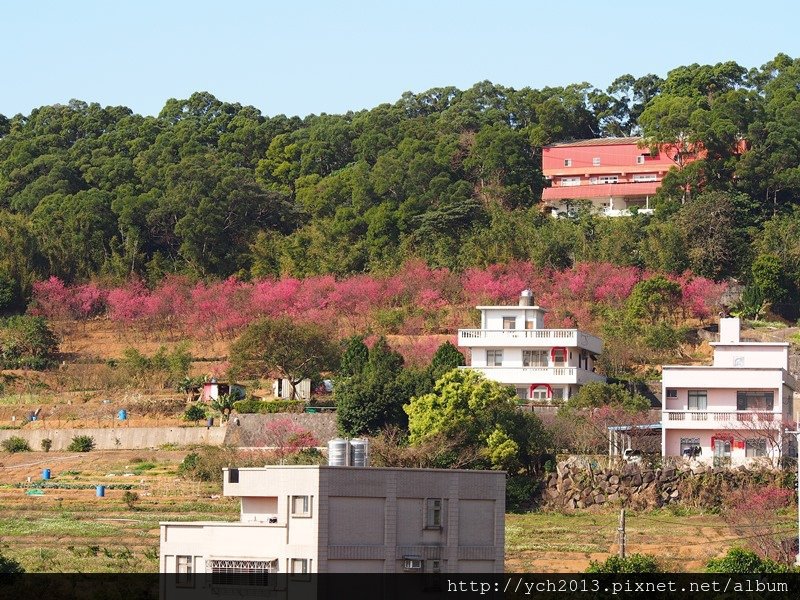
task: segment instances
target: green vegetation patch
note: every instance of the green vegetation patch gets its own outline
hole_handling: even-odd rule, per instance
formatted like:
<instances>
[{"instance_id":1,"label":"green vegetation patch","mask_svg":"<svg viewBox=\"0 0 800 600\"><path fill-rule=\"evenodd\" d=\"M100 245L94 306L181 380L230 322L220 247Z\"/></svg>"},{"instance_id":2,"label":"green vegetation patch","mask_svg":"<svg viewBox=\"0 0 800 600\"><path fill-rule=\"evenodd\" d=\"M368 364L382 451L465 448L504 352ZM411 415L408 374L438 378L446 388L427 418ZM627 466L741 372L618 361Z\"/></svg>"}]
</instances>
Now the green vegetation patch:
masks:
<instances>
[{"instance_id":1,"label":"green vegetation patch","mask_svg":"<svg viewBox=\"0 0 800 600\"><path fill-rule=\"evenodd\" d=\"M67 513L56 516L46 516L35 518L9 516L0 521L0 536L30 536L39 535L48 537L53 536L96 537L117 535L118 529L114 524L88 519L79 519Z\"/></svg>"},{"instance_id":2,"label":"green vegetation patch","mask_svg":"<svg viewBox=\"0 0 800 600\"><path fill-rule=\"evenodd\" d=\"M290 413L298 413L303 412L305 405L304 401L284 401L280 400L270 401L261 401L253 399L238 401L234 405L234 410L240 414L251 414Z\"/></svg>"}]
</instances>

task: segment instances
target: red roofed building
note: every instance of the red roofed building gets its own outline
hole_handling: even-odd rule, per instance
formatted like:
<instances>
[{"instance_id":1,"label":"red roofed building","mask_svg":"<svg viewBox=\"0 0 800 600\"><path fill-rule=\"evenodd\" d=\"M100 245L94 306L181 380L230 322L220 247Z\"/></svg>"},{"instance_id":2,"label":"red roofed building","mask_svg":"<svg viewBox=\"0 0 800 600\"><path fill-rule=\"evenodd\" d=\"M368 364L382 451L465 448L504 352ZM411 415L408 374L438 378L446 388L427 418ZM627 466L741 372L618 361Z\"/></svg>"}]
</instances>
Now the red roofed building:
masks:
<instances>
[{"instance_id":1,"label":"red roofed building","mask_svg":"<svg viewBox=\"0 0 800 600\"><path fill-rule=\"evenodd\" d=\"M551 187L544 189L542 198L544 205L556 215L561 212L568 213L578 201L589 201L597 211L608 216L630 216L630 209L635 207L641 212L651 213L650 201L660 185L664 175L676 164L668 152L653 153L646 147L640 146L641 138L630 137L626 138L603 138L553 144L543 148L543 174L551 183Z\"/></svg>"}]
</instances>

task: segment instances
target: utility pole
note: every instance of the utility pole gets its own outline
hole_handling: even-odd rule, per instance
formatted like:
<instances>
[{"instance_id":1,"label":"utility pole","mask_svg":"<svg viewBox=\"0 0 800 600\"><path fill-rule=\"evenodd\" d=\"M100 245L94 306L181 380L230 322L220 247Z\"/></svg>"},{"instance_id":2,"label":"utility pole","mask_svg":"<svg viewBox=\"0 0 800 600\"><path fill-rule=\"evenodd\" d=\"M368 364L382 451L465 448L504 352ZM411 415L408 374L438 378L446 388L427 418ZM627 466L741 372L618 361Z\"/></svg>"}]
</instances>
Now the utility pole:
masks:
<instances>
[{"instance_id":1,"label":"utility pole","mask_svg":"<svg viewBox=\"0 0 800 600\"><path fill-rule=\"evenodd\" d=\"M625 526L625 510L623 507L620 512L619 521L618 533L619 537L619 556L621 559L625 559L626 552L625 545L626 535Z\"/></svg>"}]
</instances>

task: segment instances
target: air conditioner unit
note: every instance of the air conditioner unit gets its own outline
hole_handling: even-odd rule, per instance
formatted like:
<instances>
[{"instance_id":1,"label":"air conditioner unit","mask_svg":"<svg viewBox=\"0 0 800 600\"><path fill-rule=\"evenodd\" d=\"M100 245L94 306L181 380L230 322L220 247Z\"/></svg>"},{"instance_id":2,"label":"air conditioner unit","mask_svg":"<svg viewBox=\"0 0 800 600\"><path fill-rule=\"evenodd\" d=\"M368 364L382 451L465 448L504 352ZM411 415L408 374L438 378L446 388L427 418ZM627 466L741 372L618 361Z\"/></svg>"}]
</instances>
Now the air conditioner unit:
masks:
<instances>
[{"instance_id":1,"label":"air conditioner unit","mask_svg":"<svg viewBox=\"0 0 800 600\"><path fill-rule=\"evenodd\" d=\"M423 566L423 562L421 557L404 557L404 566L403 564L404 571L421 571Z\"/></svg>"}]
</instances>

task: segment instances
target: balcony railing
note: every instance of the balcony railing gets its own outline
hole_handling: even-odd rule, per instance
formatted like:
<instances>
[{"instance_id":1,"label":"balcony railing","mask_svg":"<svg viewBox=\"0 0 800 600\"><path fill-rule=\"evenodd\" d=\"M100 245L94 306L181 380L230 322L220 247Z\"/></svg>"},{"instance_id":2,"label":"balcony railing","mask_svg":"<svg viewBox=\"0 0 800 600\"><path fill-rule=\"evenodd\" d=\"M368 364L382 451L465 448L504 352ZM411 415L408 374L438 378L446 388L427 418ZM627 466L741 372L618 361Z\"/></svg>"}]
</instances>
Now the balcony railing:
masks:
<instances>
[{"instance_id":1,"label":"balcony railing","mask_svg":"<svg viewBox=\"0 0 800 600\"><path fill-rule=\"evenodd\" d=\"M692 421L696 422L703 421L726 422L780 422L782 413L743 411L663 411L666 421Z\"/></svg>"},{"instance_id":2,"label":"balcony railing","mask_svg":"<svg viewBox=\"0 0 800 600\"><path fill-rule=\"evenodd\" d=\"M599 338L575 329L462 329L458 331L459 345L464 346L514 346L551 347L555 346L576 347L581 347L597 354L602 353L602 342Z\"/></svg>"},{"instance_id":3,"label":"balcony railing","mask_svg":"<svg viewBox=\"0 0 800 600\"><path fill-rule=\"evenodd\" d=\"M559 340L571 339L575 337L578 332L572 329L501 329L497 330L481 329L463 329L459 331L459 336L465 339L483 339L500 335L508 337L511 339L518 339L522 338L526 339Z\"/></svg>"},{"instance_id":4,"label":"balcony railing","mask_svg":"<svg viewBox=\"0 0 800 600\"><path fill-rule=\"evenodd\" d=\"M635 212L629 208L623 209L615 209L605 208L602 212L603 215L609 217L625 217L632 216ZM638 208L638 214L654 214L654 209L648 208Z\"/></svg>"},{"instance_id":5,"label":"balcony railing","mask_svg":"<svg viewBox=\"0 0 800 600\"><path fill-rule=\"evenodd\" d=\"M482 373L488 378L502 383L528 385L532 383L569 384L581 384L593 381L605 381L604 377L596 373L583 369L572 367L531 367L476 366L460 368L473 369Z\"/></svg>"}]
</instances>

